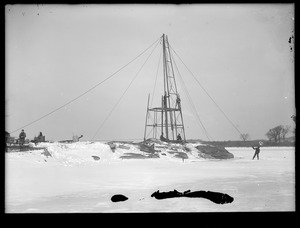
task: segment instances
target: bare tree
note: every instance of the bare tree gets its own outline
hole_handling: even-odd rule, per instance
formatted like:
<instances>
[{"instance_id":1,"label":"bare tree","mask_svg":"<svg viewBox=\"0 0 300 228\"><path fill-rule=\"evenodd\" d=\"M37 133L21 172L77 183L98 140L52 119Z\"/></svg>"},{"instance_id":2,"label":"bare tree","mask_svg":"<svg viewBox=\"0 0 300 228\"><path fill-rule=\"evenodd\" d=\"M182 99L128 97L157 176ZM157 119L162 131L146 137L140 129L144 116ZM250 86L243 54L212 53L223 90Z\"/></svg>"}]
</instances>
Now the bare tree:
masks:
<instances>
[{"instance_id":1,"label":"bare tree","mask_svg":"<svg viewBox=\"0 0 300 228\"><path fill-rule=\"evenodd\" d=\"M276 142L276 135L273 129L270 129L266 134L266 135L269 140L269 141L273 141Z\"/></svg>"},{"instance_id":2,"label":"bare tree","mask_svg":"<svg viewBox=\"0 0 300 228\"><path fill-rule=\"evenodd\" d=\"M250 137L248 133L244 133L240 135L240 137L243 141L247 141Z\"/></svg>"},{"instance_id":3,"label":"bare tree","mask_svg":"<svg viewBox=\"0 0 300 228\"><path fill-rule=\"evenodd\" d=\"M282 128L281 133L281 137L284 142L285 140L285 138L288 133L289 133L291 126L286 125L286 126Z\"/></svg>"},{"instance_id":4,"label":"bare tree","mask_svg":"<svg viewBox=\"0 0 300 228\"><path fill-rule=\"evenodd\" d=\"M269 130L266 134L266 135L270 141L273 141L277 143L281 143L280 142L285 140L285 136L286 136L290 129L290 126L285 126L285 127L282 125L278 125L280 126L277 126Z\"/></svg>"},{"instance_id":5,"label":"bare tree","mask_svg":"<svg viewBox=\"0 0 300 228\"><path fill-rule=\"evenodd\" d=\"M292 115L291 117L293 120L296 125L296 115ZM292 132L294 135L296 133L296 129L294 128Z\"/></svg>"},{"instance_id":6,"label":"bare tree","mask_svg":"<svg viewBox=\"0 0 300 228\"><path fill-rule=\"evenodd\" d=\"M282 125L278 125L280 126L277 126L269 130L266 134L266 135L269 139L271 141L275 140L274 141L274 142L279 143L281 138Z\"/></svg>"}]
</instances>

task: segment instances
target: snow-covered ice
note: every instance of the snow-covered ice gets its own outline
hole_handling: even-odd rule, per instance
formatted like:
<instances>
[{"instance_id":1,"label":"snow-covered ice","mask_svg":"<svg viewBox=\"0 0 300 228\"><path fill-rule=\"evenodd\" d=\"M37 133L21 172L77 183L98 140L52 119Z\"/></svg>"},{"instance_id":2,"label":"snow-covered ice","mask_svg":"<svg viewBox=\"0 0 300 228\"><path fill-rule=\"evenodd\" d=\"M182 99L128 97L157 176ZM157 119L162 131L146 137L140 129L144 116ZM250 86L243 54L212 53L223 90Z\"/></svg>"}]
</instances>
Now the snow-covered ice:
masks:
<instances>
[{"instance_id":1,"label":"snow-covered ice","mask_svg":"<svg viewBox=\"0 0 300 228\"><path fill-rule=\"evenodd\" d=\"M236 157L228 160L199 159L193 151L188 153L189 159L182 160L167 153L159 158L137 159L119 159L125 153L136 153L145 154L132 145L117 148L115 152L111 151L109 145L102 143L79 142L70 144L58 143L42 143L38 146L46 146L51 156L46 156L43 150L35 150L28 152L14 152L5 154L5 209L7 213L90 212L197 212L266 211L295 211L295 147L261 147L260 160L251 160L255 151L251 148L225 148ZM175 198L160 200L151 197L152 193L158 190L167 192L175 189L181 192L188 190L195 191L204 190L225 193L235 198L232 203L220 205L203 198ZM121 194L128 197L128 201L113 203L110 198L116 194ZM92 156L101 157L96 161Z\"/></svg>"}]
</instances>

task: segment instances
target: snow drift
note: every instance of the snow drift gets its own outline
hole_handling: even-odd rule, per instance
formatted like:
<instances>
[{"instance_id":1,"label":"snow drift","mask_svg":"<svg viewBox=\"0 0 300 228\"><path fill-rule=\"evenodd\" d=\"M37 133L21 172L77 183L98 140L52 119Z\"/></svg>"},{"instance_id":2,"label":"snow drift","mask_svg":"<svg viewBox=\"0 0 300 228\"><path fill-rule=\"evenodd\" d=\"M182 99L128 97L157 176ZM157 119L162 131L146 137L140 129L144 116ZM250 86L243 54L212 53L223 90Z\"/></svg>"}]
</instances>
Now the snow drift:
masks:
<instances>
[{"instance_id":1,"label":"snow drift","mask_svg":"<svg viewBox=\"0 0 300 228\"><path fill-rule=\"evenodd\" d=\"M39 151L33 152L37 154L39 153L47 158L51 157L51 158L56 160L63 164L67 165L88 163L101 162L111 162L126 159L156 159L154 158L176 161L191 161L209 159L224 159L233 158L233 155L223 148L218 148L213 146L190 143L182 145L183 144L170 144L157 140L155 141L151 141L139 143L123 142L111 142L107 143L103 142L87 142L65 143L53 142L55 143L39 143L37 147L43 147L45 151Z\"/></svg>"},{"instance_id":2,"label":"snow drift","mask_svg":"<svg viewBox=\"0 0 300 228\"><path fill-rule=\"evenodd\" d=\"M242 211L295 211L295 147L277 148L261 147L260 160L251 160L254 152L252 148L225 148L234 155L234 159L204 159L197 148L198 144L179 145L172 149L168 145L155 143L154 149L148 149L152 144L145 148L137 143L128 143L114 142L110 143L98 142L58 143L42 143L37 146L47 148L27 152L5 153L5 209L6 213L96 212L214 212ZM188 189L193 192L202 191L218 192L225 193L234 198L233 202L229 204L216 204L206 199L184 197L168 199L161 201L154 199L151 195L154 191L167 192L175 189L181 192ZM119 194L125 195L129 200L117 203L111 202L111 197ZM177 157L178 153L186 154L187 158ZM128 159L128 157L137 156L139 153L140 159ZM149 158L155 153L159 158Z\"/></svg>"}]
</instances>

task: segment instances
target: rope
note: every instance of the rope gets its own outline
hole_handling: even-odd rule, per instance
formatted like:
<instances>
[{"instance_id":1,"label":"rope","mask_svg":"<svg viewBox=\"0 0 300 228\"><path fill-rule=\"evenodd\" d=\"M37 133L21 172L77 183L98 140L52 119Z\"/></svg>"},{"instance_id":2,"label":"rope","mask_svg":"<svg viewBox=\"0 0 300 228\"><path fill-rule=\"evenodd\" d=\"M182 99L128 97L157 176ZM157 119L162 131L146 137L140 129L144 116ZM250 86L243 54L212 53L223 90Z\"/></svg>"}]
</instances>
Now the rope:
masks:
<instances>
[{"instance_id":1,"label":"rope","mask_svg":"<svg viewBox=\"0 0 300 228\"><path fill-rule=\"evenodd\" d=\"M194 118L199 121L197 123L199 124L200 122L200 129L202 125L202 128L206 136L209 141L211 138L208 133L208 132L205 127L200 118L198 113L192 100L187 88L179 71L175 61L173 59L173 62L178 73L179 77L180 81L181 80L183 87L182 87L187 98L189 104L192 110L192 112L194 112ZM196 115L197 118L195 118Z\"/></svg>"},{"instance_id":2,"label":"rope","mask_svg":"<svg viewBox=\"0 0 300 228\"><path fill-rule=\"evenodd\" d=\"M153 128L151 128L151 129L146 136L147 139L149 135L153 132Z\"/></svg>"},{"instance_id":3,"label":"rope","mask_svg":"<svg viewBox=\"0 0 300 228\"><path fill-rule=\"evenodd\" d=\"M21 129L33 124L34 123L52 114L66 106L71 103L83 96L103 83L114 76L115 75L130 64L143 54L155 44L161 38L159 38L146 49L136 57L132 60L123 66L118 70L114 73L105 79L89 89L83 93L66 103L57 108L50 112L35 120L15 130L9 133L11 134Z\"/></svg>"},{"instance_id":4,"label":"rope","mask_svg":"<svg viewBox=\"0 0 300 228\"><path fill-rule=\"evenodd\" d=\"M242 134L239 130L229 118L221 108L214 100L209 94L206 90L201 84L191 71L182 60L178 55L175 50L171 47L171 48L174 52L176 55L184 65L186 68L191 74L198 84L213 102L222 113L225 117L230 123L237 131L240 135Z\"/></svg>"},{"instance_id":5,"label":"rope","mask_svg":"<svg viewBox=\"0 0 300 228\"><path fill-rule=\"evenodd\" d=\"M120 102L132 84L135 79L136 79L143 67L146 63L152 54L156 47L157 47L158 43L157 43L155 47L153 49L150 54L145 61L139 70L131 81L130 83L121 96L111 110L95 133L91 140L93 140L108 119L114 110Z\"/></svg>"},{"instance_id":6,"label":"rope","mask_svg":"<svg viewBox=\"0 0 300 228\"><path fill-rule=\"evenodd\" d=\"M158 74L161 58L162 52L162 48L161 50L158 63L158 67L157 68L155 81L154 86L152 93L152 96L151 103L150 107L152 107L154 95L155 90L157 81Z\"/></svg>"}]
</instances>

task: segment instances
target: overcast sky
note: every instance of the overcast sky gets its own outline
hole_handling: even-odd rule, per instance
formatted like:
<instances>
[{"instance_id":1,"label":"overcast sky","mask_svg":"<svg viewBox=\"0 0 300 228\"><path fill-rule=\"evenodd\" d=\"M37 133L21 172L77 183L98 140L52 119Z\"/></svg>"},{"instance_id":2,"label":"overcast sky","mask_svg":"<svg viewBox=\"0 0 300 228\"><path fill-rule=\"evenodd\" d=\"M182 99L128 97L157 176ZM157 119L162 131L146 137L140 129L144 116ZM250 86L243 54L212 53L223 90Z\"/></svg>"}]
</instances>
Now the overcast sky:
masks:
<instances>
[{"instance_id":1,"label":"overcast sky","mask_svg":"<svg viewBox=\"0 0 300 228\"><path fill-rule=\"evenodd\" d=\"M290 4L190 5L142 5L7 5L5 9L5 47L6 131L12 132L52 111L83 93L114 73L137 56L165 33L172 47L209 94L242 133L248 133L251 139L265 138L266 131L278 125L295 126L290 116L295 114L294 65L294 39L289 40L294 34L294 6ZM159 44L120 102L96 135L97 131L153 49L149 49L146 53L108 80L74 102L33 124L24 128L28 138L33 139L41 130L48 140L72 139L72 135L84 135L83 140L90 140L94 135L96 140L143 139L148 93L152 94L158 67L161 45ZM213 140L232 140L239 139L239 134L197 83L176 55L174 59L203 124ZM182 88L181 80L176 78L182 100L183 115L187 138L207 139L198 125ZM163 83L161 66L153 101L153 106L159 106L162 93L159 86ZM20 130L11 134L17 136Z\"/></svg>"}]
</instances>

